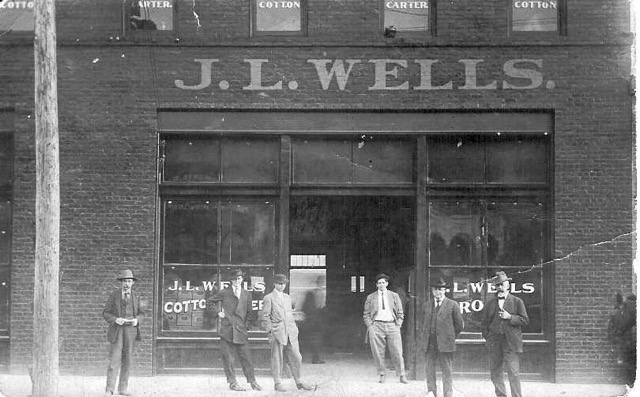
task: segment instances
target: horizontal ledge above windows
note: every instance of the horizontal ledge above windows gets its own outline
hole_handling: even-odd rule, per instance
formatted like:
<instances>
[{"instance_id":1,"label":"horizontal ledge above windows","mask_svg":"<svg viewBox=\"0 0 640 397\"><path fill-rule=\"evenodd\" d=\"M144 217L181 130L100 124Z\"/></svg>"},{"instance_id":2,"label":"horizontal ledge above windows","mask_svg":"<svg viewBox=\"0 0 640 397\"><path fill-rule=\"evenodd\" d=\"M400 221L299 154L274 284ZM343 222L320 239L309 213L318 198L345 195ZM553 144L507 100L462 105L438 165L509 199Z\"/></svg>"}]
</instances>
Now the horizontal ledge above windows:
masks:
<instances>
[{"instance_id":1,"label":"horizontal ledge above windows","mask_svg":"<svg viewBox=\"0 0 640 397\"><path fill-rule=\"evenodd\" d=\"M456 47L461 48L502 48L525 47L595 47L628 46L633 45L633 35L622 34L618 36L604 37L596 41L573 40L569 37L558 37L554 39L530 37L526 39L521 37L501 40L492 37L490 41L474 41L462 39L454 40L448 40L443 38L433 39L395 41L395 40L372 42L343 42L317 40L299 37L289 37L289 40L271 40L274 36L250 39L246 38L222 41L217 41L201 39L193 39L189 37L153 37L152 39L135 41L123 38L119 41L97 40L78 41L75 37L71 39L59 38L57 47L171 47L226 48L230 47L245 48L287 48L314 47L337 48L448 48ZM0 47L14 46L18 44L26 46L33 46L33 31L28 34L18 34L12 32L4 36L4 41L0 43Z\"/></svg>"},{"instance_id":2,"label":"horizontal ledge above windows","mask_svg":"<svg viewBox=\"0 0 640 397\"><path fill-rule=\"evenodd\" d=\"M290 193L292 196L313 195L321 196L325 195L330 196L415 196L415 187L411 186L395 187L365 187L325 186L292 186Z\"/></svg>"},{"instance_id":3,"label":"horizontal ledge above windows","mask_svg":"<svg viewBox=\"0 0 640 397\"><path fill-rule=\"evenodd\" d=\"M276 266L272 263L266 264L257 264L237 263L231 264L227 263L219 264L204 264L182 263L164 263L163 266L167 267L221 267L234 268L238 267L245 268L270 268Z\"/></svg>"},{"instance_id":4,"label":"horizontal ledge above windows","mask_svg":"<svg viewBox=\"0 0 640 397\"><path fill-rule=\"evenodd\" d=\"M162 196L174 196L178 197L185 196L204 196L208 197L223 196L258 196L262 197L269 196L279 196L279 188L272 185L268 186L251 185L237 186L223 185L219 184L213 185L201 185L197 186L193 185L173 185L167 186L164 184L159 186L159 194Z\"/></svg>"}]
</instances>

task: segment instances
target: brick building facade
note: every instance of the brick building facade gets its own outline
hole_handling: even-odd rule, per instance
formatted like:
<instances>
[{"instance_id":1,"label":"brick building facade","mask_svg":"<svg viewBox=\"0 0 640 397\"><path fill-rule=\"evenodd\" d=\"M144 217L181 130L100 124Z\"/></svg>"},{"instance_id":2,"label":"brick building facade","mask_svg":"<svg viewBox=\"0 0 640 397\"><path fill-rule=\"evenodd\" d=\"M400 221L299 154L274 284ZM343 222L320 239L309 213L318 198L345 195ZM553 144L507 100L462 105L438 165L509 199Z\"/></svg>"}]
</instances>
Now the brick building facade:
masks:
<instances>
[{"instance_id":1,"label":"brick building facade","mask_svg":"<svg viewBox=\"0 0 640 397\"><path fill-rule=\"evenodd\" d=\"M244 266L256 281L268 285L273 272L294 273L290 255L319 255L342 265L343 273L326 265L328 306L332 289L352 282L352 293L372 292L375 271L390 271L404 281L416 309L427 296L427 281L438 274L447 277L463 302L472 282L484 280L494 268L510 266L522 294L536 290L528 302L538 322L527 338L525 373L560 382L619 382L619 372L606 337L606 324L615 291L631 292L636 285L632 267L634 235L633 192L634 121L629 4L624 1L559 1L556 31L519 31L512 26L511 2L429 1L429 24L425 31L384 36L384 1L303 1L300 34L261 34L255 20L257 2L170 2L171 30L130 30L128 9L119 1L57 1L61 209L60 274L60 363L63 372L103 372L106 360L106 326L100 314L108 293L118 286L113 277L125 266L141 278L136 287L148 300L149 315L142 325L144 338L136 352L139 374L192 370L197 365L182 357L197 349L211 352L194 361L218 360L215 330L173 329L164 320L170 267L182 284L203 259L182 260L170 228L184 226L193 240L201 233L179 222L185 209L170 205L190 202L211 199L222 220L228 203L267 201L267 208L251 219L256 236L259 220L267 219L265 253L260 259L235 258L237 244L219 239L215 267L218 279L225 272L220 266ZM3 235L6 322L0 351L4 370L19 372L31 363L35 226L35 159L32 31L0 32L0 131L3 135ZM353 154L371 141L384 143L372 156L391 160L413 156L407 170L383 165L379 174L359 180L357 169L340 181L325 175L310 176L315 166L294 155L333 145L343 138ZM490 173L452 185L434 180L435 158L469 161L476 151L458 154L448 148L475 147L486 170L494 164L487 153L514 153L514 148L500 146L503 139L528 145L516 178L491 179ZM342 245L338 253L330 251L334 231L345 241L364 241L361 235L344 227L309 234L305 208L332 213L341 206L350 210L339 222L360 217L362 229L408 222L406 241L394 241L390 232L356 252ZM521 214L516 210L495 210L496 202L527 206L527 242L540 245L527 256L520 247L509 259L492 261L492 238L485 229L520 215L502 215L492 224L492 214ZM222 153L221 176L213 182L190 175L180 179L185 159L179 152L194 139L208 140ZM455 220L478 226L478 248L455 250L439 265L434 234L440 233L451 250ZM271 161L277 163L266 175L224 161L235 156L246 159L242 146L276 148ZM484 368L480 337L473 327L460 338L461 352L477 368ZM257 328L252 343L259 361L264 358L266 343ZM405 208L386 217L360 208ZM414 340L420 311L415 309L406 340ZM385 260L366 269L370 248ZM463 216L447 207L453 203L468 203ZM424 365L420 355L410 358L412 369ZM358 297L353 294L353 314L360 310ZM230 260L221 260L222 248L229 248ZM468 163L457 177L475 168ZM478 372L462 366L460 372Z\"/></svg>"}]
</instances>

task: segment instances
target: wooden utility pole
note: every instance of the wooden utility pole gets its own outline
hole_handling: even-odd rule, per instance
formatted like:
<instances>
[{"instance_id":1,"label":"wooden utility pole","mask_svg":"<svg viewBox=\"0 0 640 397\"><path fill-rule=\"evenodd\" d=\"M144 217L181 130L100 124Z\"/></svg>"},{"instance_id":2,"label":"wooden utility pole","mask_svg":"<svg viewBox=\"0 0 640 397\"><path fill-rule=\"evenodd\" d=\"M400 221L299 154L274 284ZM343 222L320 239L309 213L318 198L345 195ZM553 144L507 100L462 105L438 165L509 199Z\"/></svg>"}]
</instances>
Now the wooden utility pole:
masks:
<instances>
[{"instance_id":1,"label":"wooden utility pole","mask_svg":"<svg viewBox=\"0 0 640 397\"><path fill-rule=\"evenodd\" d=\"M34 55L35 62L36 188L36 235L34 289L34 331L32 385L32 397L58 397L59 373L59 242L60 210L59 177L59 148L58 125L56 35L55 10L55 0L39 0L34 2L35 24Z\"/></svg>"}]
</instances>

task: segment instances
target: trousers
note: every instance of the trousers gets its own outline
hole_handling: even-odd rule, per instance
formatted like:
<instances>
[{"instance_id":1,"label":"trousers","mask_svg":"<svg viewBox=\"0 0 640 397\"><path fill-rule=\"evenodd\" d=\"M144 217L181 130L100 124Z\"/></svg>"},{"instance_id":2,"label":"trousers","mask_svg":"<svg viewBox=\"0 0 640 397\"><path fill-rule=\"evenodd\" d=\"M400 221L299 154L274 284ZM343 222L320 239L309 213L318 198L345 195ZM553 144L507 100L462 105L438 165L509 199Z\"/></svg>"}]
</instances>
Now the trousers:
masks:
<instances>
[{"instance_id":1,"label":"trousers","mask_svg":"<svg viewBox=\"0 0 640 397\"><path fill-rule=\"evenodd\" d=\"M437 346L437 339L434 333L430 338L429 344L427 348L426 357L426 370L427 390L432 391L434 396L437 396L436 373L436 364L439 363L442 374L444 397L452 397L453 391L452 371L453 367L453 352L440 352Z\"/></svg>"},{"instance_id":2,"label":"trousers","mask_svg":"<svg viewBox=\"0 0 640 397\"><path fill-rule=\"evenodd\" d=\"M118 392L126 392L127 390L134 344L137 333L136 327L130 326L119 326L115 342L110 344L109 364L107 371L107 376L106 391L115 392L116 379L119 378L118 387Z\"/></svg>"},{"instance_id":3,"label":"trousers","mask_svg":"<svg viewBox=\"0 0 640 397\"><path fill-rule=\"evenodd\" d=\"M286 362L296 383L297 384L302 382L300 370L301 368L302 357L299 348L299 344L297 340L293 342L289 339L287 341L287 346L280 343L272 336L270 336L271 358L271 366L273 379L275 384L279 384L281 381L281 377L284 363Z\"/></svg>"},{"instance_id":4,"label":"trousers","mask_svg":"<svg viewBox=\"0 0 640 397\"><path fill-rule=\"evenodd\" d=\"M509 347L504 334L498 334L492 333L487 336L487 346L489 355L491 380L495 389L495 393L497 397L507 397L504 379L504 373L506 369L509 381L511 393L511 397L522 397L519 369L519 358L518 353Z\"/></svg>"},{"instance_id":5,"label":"trousers","mask_svg":"<svg viewBox=\"0 0 640 397\"><path fill-rule=\"evenodd\" d=\"M392 361L395 366L397 374L401 376L405 376L405 371L402 347L402 341L400 329L394 322L386 322L374 321L369 330L369 339L372 355L379 375L386 375L385 358L385 347L389 347Z\"/></svg>"},{"instance_id":6,"label":"trousers","mask_svg":"<svg viewBox=\"0 0 640 397\"><path fill-rule=\"evenodd\" d=\"M237 382L236 377L232 353L235 351L238 357L244 374L248 382L251 383L256 381L253 364L251 363L249 347L247 343L241 344L232 343L221 337L220 344L224 370L227 382L231 384Z\"/></svg>"}]
</instances>

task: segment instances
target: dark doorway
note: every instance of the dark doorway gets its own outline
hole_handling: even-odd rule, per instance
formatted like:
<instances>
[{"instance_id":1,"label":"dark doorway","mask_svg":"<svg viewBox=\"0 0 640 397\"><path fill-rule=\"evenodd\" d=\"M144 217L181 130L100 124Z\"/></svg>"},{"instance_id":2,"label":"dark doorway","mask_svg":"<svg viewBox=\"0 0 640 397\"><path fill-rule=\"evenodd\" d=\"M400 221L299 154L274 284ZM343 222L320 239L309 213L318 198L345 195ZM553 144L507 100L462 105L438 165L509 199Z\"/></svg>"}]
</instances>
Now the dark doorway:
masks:
<instances>
[{"instance_id":1,"label":"dark doorway","mask_svg":"<svg viewBox=\"0 0 640 397\"><path fill-rule=\"evenodd\" d=\"M375 290L374 278L376 274L383 272L391 276L390 289L400 293L410 308L411 277L414 267L415 210L413 197L327 196L293 196L291 200L290 244L291 264L291 293L297 304L296 311L300 313L301 343L305 361L311 360L314 339L317 343L318 327L322 327L320 341L323 354L338 357L342 355L369 355L369 348L365 341L366 328L362 318L363 306L367 295ZM321 321L310 319L304 314L305 299L313 289L322 288L321 281L325 281L325 306L321 312ZM404 321L403 334L413 328L413 321ZM411 338L405 337L405 344ZM414 315L407 312L409 318Z\"/></svg>"}]
</instances>

